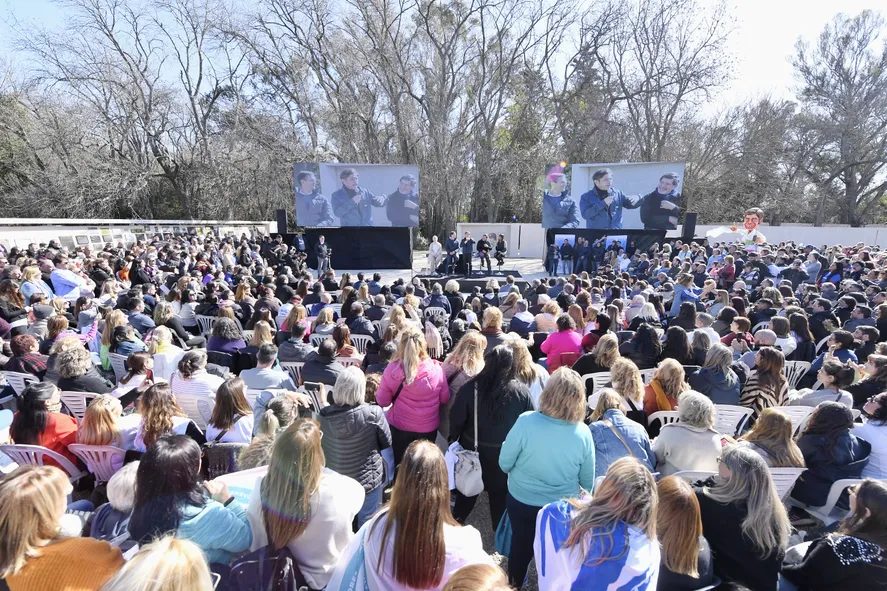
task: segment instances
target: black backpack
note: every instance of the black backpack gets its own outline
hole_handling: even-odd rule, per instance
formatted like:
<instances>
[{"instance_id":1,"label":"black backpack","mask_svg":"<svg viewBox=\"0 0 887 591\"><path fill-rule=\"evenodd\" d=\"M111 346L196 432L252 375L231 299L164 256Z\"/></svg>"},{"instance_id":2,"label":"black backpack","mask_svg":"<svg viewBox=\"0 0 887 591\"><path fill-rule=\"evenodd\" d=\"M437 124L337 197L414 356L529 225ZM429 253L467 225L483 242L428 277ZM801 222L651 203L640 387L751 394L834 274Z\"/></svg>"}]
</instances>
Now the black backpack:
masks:
<instances>
[{"instance_id":1,"label":"black backpack","mask_svg":"<svg viewBox=\"0 0 887 591\"><path fill-rule=\"evenodd\" d=\"M236 560L231 567L229 574L229 588L241 591L311 591L290 550L285 546L279 550L274 550L272 546L268 545L247 554Z\"/></svg>"}]
</instances>

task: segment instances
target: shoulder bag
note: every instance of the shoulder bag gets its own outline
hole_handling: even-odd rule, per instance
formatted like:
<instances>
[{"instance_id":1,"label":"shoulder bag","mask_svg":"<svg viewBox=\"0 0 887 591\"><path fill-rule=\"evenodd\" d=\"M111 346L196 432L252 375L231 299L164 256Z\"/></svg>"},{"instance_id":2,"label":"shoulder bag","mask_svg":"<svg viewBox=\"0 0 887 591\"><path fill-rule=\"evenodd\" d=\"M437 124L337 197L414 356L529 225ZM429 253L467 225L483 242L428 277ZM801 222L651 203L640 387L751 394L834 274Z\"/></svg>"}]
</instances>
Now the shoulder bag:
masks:
<instances>
[{"instance_id":1,"label":"shoulder bag","mask_svg":"<svg viewBox=\"0 0 887 591\"><path fill-rule=\"evenodd\" d=\"M478 399L477 386L475 382L474 391L474 450L463 450L455 453L458 457L455 467L454 476L456 488L463 496L471 497L479 495L484 489L481 466L478 449L478 426L477 409Z\"/></svg>"},{"instance_id":2,"label":"shoulder bag","mask_svg":"<svg viewBox=\"0 0 887 591\"><path fill-rule=\"evenodd\" d=\"M638 409L630 398L626 397L625 399L631 409L625 413L627 418L636 422L643 426L646 429L648 425L647 416L645 412L641 409Z\"/></svg>"},{"instance_id":3,"label":"shoulder bag","mask_svg":"<svg viewBox=\"0 0 887 591\"><path fill-rule=\"evenodd\" d=\"M636 457L633 451L619 432L614 426L611 421L605 419L600 422L604 423L623 445L631 457Z\"/></svg>"}]
</instances>

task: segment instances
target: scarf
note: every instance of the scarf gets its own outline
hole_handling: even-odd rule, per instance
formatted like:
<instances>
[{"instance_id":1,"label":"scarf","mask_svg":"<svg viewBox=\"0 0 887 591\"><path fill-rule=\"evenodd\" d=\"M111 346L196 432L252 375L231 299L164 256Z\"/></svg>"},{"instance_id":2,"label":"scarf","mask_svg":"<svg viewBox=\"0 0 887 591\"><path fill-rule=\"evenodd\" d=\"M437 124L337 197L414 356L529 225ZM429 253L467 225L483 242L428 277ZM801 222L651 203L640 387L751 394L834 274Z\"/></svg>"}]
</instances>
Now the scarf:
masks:
<instances>
[{"instance_id":1,"label":"scarf","mask_svg":"<svg viewBox=\"0 0 887 591\"><path fill-rule=\"evenodd\" d=\"M670 411L674 410L674 406L667 395L662 388L661 383L658 379L653 379L650 384L650 385L654 392L657 406L659 411Z\"/></svg>"}]
</instances>

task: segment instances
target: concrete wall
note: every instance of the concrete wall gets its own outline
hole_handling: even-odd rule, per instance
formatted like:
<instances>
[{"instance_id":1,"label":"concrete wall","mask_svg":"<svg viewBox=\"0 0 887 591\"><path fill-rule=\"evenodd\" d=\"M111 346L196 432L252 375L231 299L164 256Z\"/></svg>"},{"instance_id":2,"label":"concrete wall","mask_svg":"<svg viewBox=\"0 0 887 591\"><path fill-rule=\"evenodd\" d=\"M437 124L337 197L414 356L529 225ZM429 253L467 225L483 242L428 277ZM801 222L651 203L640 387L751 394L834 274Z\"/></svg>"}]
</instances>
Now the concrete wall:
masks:
<instances>
[{"instance_id":1,"label":"concrete wall","mask_svg":"<svg viewBox=\"0 0 887 591\"><path fill-rule=\"evenodd\" d=\"M508 244L508 256L515 258L542 258L545 253L545 229L539 224L507 223L498 224L476 223L457 223L457 230L458 237L460 241L465 231L471 232L472 238L476 241L483 233L503 234ZM441 242L445 242L445 236L438 236Z\"/></svg>"}]
</instances>

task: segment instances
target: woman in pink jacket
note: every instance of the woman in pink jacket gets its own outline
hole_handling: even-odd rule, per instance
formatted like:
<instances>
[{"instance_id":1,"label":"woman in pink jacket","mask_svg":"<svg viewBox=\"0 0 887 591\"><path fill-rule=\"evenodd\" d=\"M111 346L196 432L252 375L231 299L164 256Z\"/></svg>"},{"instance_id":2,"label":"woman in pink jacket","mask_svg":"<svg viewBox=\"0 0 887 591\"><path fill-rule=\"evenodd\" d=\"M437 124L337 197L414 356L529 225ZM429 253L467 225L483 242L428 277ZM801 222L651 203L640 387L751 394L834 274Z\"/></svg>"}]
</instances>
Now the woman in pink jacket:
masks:
<instances>
[{"instance_id":1,"label":"woman in pink jacket","mask_svg":"<svg viewBox=\"0 0 887 591\"><path fill-rule=\"evenodd\" d=\"M558 331L549 335L540 347L547 357L547 369L551 374L562 365L571 366L582 353L582 336L577 332L574 320L568 314L564 313L558 317L556 322ZM562 362L561 354L574 353L573 360L565 358Z\"/></svg>"},{"instance_id":2,"label":"woman in pink jacket","mask_svg":"<svg viewBox=\"0 0 887 591\"><path fill-rule=\"evenodd\" d=\"M381 383L376 393L376 402L383 407L391 406L387 413L387 419L390 426L395 465L399 464L407 447L415 440L424 439L434 442L439 424L439 408L448 402L450 394L445 375L440 364L428 356L424 335L416 329L410 328L401 333L395 357L384 371Z\"/></svg>"}]
</instances>

